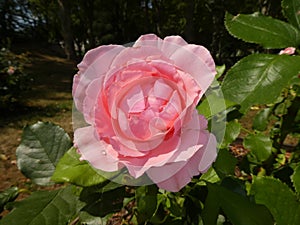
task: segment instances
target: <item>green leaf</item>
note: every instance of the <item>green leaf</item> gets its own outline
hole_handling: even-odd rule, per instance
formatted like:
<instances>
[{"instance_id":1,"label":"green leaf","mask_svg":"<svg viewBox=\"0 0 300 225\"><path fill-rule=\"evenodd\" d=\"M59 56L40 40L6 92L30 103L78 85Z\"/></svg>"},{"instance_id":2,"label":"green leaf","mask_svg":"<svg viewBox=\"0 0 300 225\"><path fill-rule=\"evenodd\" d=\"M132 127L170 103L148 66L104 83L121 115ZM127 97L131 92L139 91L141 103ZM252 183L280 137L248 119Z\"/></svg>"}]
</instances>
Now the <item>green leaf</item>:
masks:
<instances>
[{"instance_id":1,"label":"green leaf","mask_svg":"<svg viewBox=\"0 0 300 225\"><path fill-rule=\"evenodd\" d=\"M3 211L4 207L8 202L13 201L16 199L19 193L19 189L16 187L12 187L10 188L9 188L2 192L0 192L0 214Z\"/></svg>"},{"instance_id":2,"label":"green leaf","mask_svg":"<svg viewBox=\"0 0 300 225\"><path fill-rule=\"evenodd\" d=\"M218 185L214 184L208 184L208 191L214 193L215 197L207 200L217 201L227 217L233 224L244 225L272 225L274 224L272 216L265 206L256 204L252 202L247 198L228 189ZM215 222L216 214L215 209L211 208L213 217ZM215 223L208 223L207 224L205 220L205 225L216 224ZM205 202L205 204L211 204L217 206L216 204Z\"/></svg>"},{"instance_id":3,"label":"green leaf","mask_svg":"<svg viewBox=\"0 0 300 225\"><path fill-rule=\"evenodd\" d=\"M52 191L42 191L34 192L31 196L26 199L19 202L15 202L14 205L15 209L1 220L0 221L0 225L10 225L14 224L23 225L42 225L67 224L73 216L77 213L80 206L81 205L78 201L78 199L74 193L74 187L69 186L69 187L63 189Z\"/></svg>"},{"instance_id":4,"label":"green leaf","mask_svg":"<svg viewBox=\"0 0 300 225\"><path fill-rule=\"evenodd\" d=\"M139 223L144 223L152 218L157 208L157 199L158 189L156 185L152 185L148 186L142 186L137 188L136 191L136 199L137 205L138 219Z\"/></svg>"},{"instance_id":5,"label":"green leaf","mask_svg":"<svg viewBox=\"0 0 300 225\"><path fill-rule=\"evenodd\" d=\"M245 148L250 150L250 154L254 156L258 162L262 162L268 159L270 156L272 152L272 143L271 138L261 133L257 133L259 134L251 134L247 136L244 140L243 144Z\"/></svg>"},{"instance_id":6,"label":"green leaf","mask_svg":"<svg viewBox=\"0 0 300 225\"><path fill-rule=\"evenodd\" d=\"M55 169L55 167L59 160L64 154L72 145L71 141L69 137L62 128L51 123L38 122L38 123L28 126L24 127L21 143L18 147L16 151L17 159L17 164L19 168L25 176L29 178L35 183L41 185L47 185L51 184L50 179Z\"/></svg>"},{"instance_id":7,"label":"green leaf","mask_svg":"<svg viewBox=\"0 0 300 225\"><path fill-rule=\"evenodd\" d=\"M252 128L259 131L263 131L266 130L269 122L268 119L271 112L271 108L267 108L263 109L255 116L253 121Z\"/></svg>"},{"instance_id":8,"label":"green leaf","mask_svg":"<svg viewBox=\"0 0 300 225\"><path fill-rule=\"evenodd\" d=\"M300 194L300 165L298 165L295 169L293 174L292 174L291 178L293 182L293 184L297 193Z\"/></svg>"},{"instance_id":9,"label":"green leaf","mask_svg":"<svg viewBox=\"0 0 300 225\"><path fill-rule=\"evenodd\" d=\"M218 143L221 143L224 137L226 126L226 117L227 113L234 109L234 108L237 104L228 100L224 99L224 97L221 89L219 85L218 81L215 80L209 90L205 93L205 98L197 108L198 112L202 115L209 119L209 129L216 137Z\"/></svg>"},{"instance_id":10,"label":"green leaf","mask_svg":"<svg viewBox=\"0 0 300 225\"><path fill-rule=\"evenodd\" d=\"M226 69L226 65L224 64L220 66L216 66L216 71L217 73L215 77L217 79L221 77L224 73Z\"/></svg>"},{"instance_id":11,"label":"green leaf","mask_svg":"<svg viewBox=\"0 0 300 225\"><path fill-rule=\"evenodd\" d=\"M240 132L241 126L237 119L232 121L228 122L227 121L226 129L222 145L222 147L226 147L234 141L238 136Z\"/></svg>"},{"instance_id":12,"label":"green leaf","mask_svg":"<svg viewBox=\"0 0 300 225\"><path fill-rule=\"evenodd\" d=\"M230 34L237 38L241 39L247 42L259 44L266 48L276 48L295 47L299 46L300 42L300 31L293 26L287 23L280 20L265 16L256 13L249 15L238 14L236 17L226 12L225 19L225 25Z\"/></svg>"},{"instance_id":13,"label":"green leaf","mask_svg":"<svg viewBox=\"0 0 300 225\"><path fill-rule=\"evenodd\" d=\"M112 216L109 214L102 218L97 216L93 216L84 211L81 211L79 214L80 223L77 225L102 225L107 224L109 219Z\"/></svg>"},{"instance_id":14,"label":"green leaf","mask_svg":"<svg viewBox=\"0 0 300 225\"><path fill-rule=\"evenodd\" d=\"M210 167L207 172L201 175L200 180L197 184L200 185L206 185L206 182L215 183L219 181L220 181L220 179L215 170L213 167Z\"/></svg>"},{"instance_id":15,"label":"green leaf","mask_svg":"<svg viewBox=\"0 0 300 225\"><path fill-rule=\"evenodd\" d=\"M105 182L107 179L99 174L95 169L91 167L89 163L86 161L80 160L80 156L77 152L76 148L72 147L66 153L61 159L57 165L56 169L51 179L54 181L59 183L66 182L74 184L85 187L90 186L91 186Z\"/></svg>"},{"instance_id":16,"label":"green leaf","mask_svg":"<svg viewBox=\"0 0 300 225\"><path fill-rule=\"evenodd\" d=\"M253 183L251 189L251 194L254 195L255 201L258 204L263 204L269 209L278 225L296 225L300 224L300 205L299 200L297 197L286 184L282 183L280 180L269 177L254 177Z\"/></svg>"},{"instance_id":17,"label":"green leaf","mask_svg":"<svg viewBox=\"0 0 300 225\"><path fill-rule=\"evenodd\" d=\"M105 183L109 180L121 184L125 183L133 186L141 184L145 184L150 183L149 177L145 176L141 176L140 178L136 179L129 175L125 170L121 170L114 172L107 172L99 170L91 166L88 162L84 160L80 160L80 156L77 152L76 148L73 147L63 156L57 165L54 173L51 179L57 183L61 183L65 182L74 184L80 186L84 187L93 186L99 184Z\"/></svg>"},{"instance_id":18,"label":"green leaf","mask_svg":"<svg viewBox=\"0 0 300 225\"><path fill-rule=\"evenodd\" d=\"M168 202L165 194L161 194L159 192L156 196L157 200L156 209L153 215L148 222L151 224L168 224L167 220L172 218L169 213L166 213L166 207L170 206L170 205L166 203ZM138 221L137 224L140 224L140 222L143 217L143 215L138 214L137 221ZM152 191L151 192L155 191L156 186L152 187ZM140 217L141 215L142 217L142 218ZM171 223L172 224L170 221L169 224Z\"/></svg>"},{"instance_id":19,"label":"green leaf","mask_svg":"<svg viewBox=\"0 0 300 225\"><path fill-rule=\"evenodd\" d=\"M126 194L125 190L125 186L121 186L123 187L116 188L106 191L101 188L93 187L84 188L81 193L80 195L80 199L81 201L86 203L85 207L81 210L88 212L90 215L95 216L103 217L109 214L114 212L118 212L123 206L123 201Z\"/></svg>"},{"instance_id":20,"label":"green leaf","mask_svg":"<svg viewBox=\"0 0 300 225\"><path fill-rule=\"evenodd\" d=\"M222 84L222 89L225 99L228 99L241 105L240 111L244 112L251 106L255 104L262 104L273 103L279 96L283 88L287 86L293 77L298 75L300 72L300 57L298 56L279 55L259 54L253 54L244 58L237 63L228 71Z\"/></svg>"},{"instance_id":21,"label":"green leaf","mask_svg":"<svg viewBox=\"0 0 300 225\"><path fill-rule=\"evenodd\" d=\"M223 178L229 175L234 175L235 168L237 161L237 159L226 149L220 149L216 160L213 164L213 167L217 173L217 175L221 178Z\"/></svg>"},{"instance_id":22,"label":"green leaf","mask_svg":"<svg viewBox=\"0 0 300 225\"><path fill-rule=\"evenodd\" d=\"M185 199L183 196L177 195L176 194L178 193L169 193L168 196L169 197L165 200L169 203L168 205L166 204L171 213L172 214L176 217L182 217L184 208L183 207L183 206Z\"/></svg>"},{"instance_id":23,"label":"green leaf","mask_svg":"<svg viewBox=\"0 0 300 225\"><path fill-rule=\"evenodd\" d=\"M201 215L203 222L204 225L212 225L216 224L219 213L220 207L220 203L218 195L218 191L217 188L213 188L215 187L210 185L208 186L209 188L207 198L206 198L203 210Z\"/></svg>"},{"instance_id":24,"label":"green leaf","mask_svg":"<svg viewBox=\"0 0 300 225\"><path fill-rule=\"evenodd\" d=\"M291 24L298 28L300 31L300 1L298 0L283 0L282 2L282 6L283 12L285 16Z\"/></svg>"},{"instance_id":25,"label":"green leaf","mask_svg":"<svg viewBox=\"0 0 300 225\"><path fill-rule=\"evenodd\" d=\"M206 94L205 92L205 97L206 97L197 108L197 109L199 113L207 118L210 118L215 115L222 112L231 107L236 105L236 103L230 101L224 98L222 91L220 87L217 82L218 81L214 81L215 86L207 90Z\"/></svg>"}]
</instances>

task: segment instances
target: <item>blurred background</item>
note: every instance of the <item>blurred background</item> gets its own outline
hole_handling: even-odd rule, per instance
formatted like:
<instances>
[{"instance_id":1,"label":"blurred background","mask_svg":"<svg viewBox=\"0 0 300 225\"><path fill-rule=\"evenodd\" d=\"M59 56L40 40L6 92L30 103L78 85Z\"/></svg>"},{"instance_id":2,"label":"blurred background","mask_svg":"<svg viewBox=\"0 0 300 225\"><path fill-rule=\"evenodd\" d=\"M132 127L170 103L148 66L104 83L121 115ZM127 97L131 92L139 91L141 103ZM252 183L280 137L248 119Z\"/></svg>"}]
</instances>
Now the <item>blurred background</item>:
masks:
<instances>
[{"instance_id":1,"label":"blurred background","mask_svg":"<svg viewBox=\"0 0 300 225\"><path fill-rule=\"evenodd\" d=\"M41 47L52 45L52 48L63 48L67 58L72 59L79 59L89 49L102 44L123 44L136 40L141 34L154 33L161 37L174 34L183 36L189 42L205 45L210 50L219 64L225 63L237 56L238 50L249 50L248 46L243 49L240 43L230 37L224 27L224 15L227 10L230 14L258 12L275 17L281 17L280 6L280 0L155 0L0 0L0 27L1 47L11 48L16 44L32 43L42 45Z\"/></svg>"}]
</instances>

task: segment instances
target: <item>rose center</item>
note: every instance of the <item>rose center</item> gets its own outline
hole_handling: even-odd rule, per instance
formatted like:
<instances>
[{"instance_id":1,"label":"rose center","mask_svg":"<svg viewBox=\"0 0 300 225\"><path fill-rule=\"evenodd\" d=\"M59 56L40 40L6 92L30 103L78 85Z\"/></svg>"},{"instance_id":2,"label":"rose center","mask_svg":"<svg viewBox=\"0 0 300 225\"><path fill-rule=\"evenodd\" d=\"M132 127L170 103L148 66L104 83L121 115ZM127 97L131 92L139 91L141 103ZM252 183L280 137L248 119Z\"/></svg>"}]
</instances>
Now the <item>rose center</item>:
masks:
<instances>
[{"instance_id":1,"label":"rose center","mask_svg":"<svg viewBox=\"0 0 300 225\"><path fill-rule=\"evenodd\" d=\"M143 102L145 105L144 109L140 112L136 112L136 108L138 108L141 103L139 102L133 106L133 110L128 113L128 122L130 129L134 136L140 139L147 139L155 134L165 132L168 128L169 121L165 121L164 119L160 118L160 114L164 109L168 101L161 99L153 99L156 97L151 96L147 96Z\"/></svg>"}]
</instances>

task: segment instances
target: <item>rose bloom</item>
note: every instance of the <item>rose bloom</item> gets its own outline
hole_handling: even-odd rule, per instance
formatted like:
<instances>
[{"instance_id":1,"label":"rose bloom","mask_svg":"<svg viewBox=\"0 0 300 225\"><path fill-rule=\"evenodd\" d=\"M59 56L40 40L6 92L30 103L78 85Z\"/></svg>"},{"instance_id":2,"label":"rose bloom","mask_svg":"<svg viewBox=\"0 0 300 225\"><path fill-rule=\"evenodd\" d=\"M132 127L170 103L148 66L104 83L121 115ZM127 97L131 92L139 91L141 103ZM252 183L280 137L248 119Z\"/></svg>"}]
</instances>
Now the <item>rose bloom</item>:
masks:
<instances>
[{"instance_id":1,"label":"rose bloom","mask_svg":"<svg viewBox=\"0 0 300 225\"><path fill-rule=\"evenodd\" d=\"M286 54L289 55L293 55L295 53L296 49L295 47L287 47L289 48L285 48L285 49L280 51L279 54L280 55Z\"/></svg>"},{"instance_id":2,"label":"rose bloom","mask_svg":"<svg viewBox=\"0 0 300 225\"><path fill-rule=\"evenodd\" d=\"M15 68L13 66L9 66L8 70L7 68L7 72L10 76L11 75L15 73Z\"/></svg>"},{"instance_id":3,"label":"rose bloom","mask_svg":"<svg viewBox=\"0 0 300 225\"><path fill-rule=\"evenodd\" d=\"M133 178L138 178L145 174L160 188L171 191L178 191L191 181L192 177L208 170L217 156L216 137L207 131L207 119L197 113L196 107L205 92L212 82L216 73L214 61L208 50L202 46L189 44L179 36L168 36L162 40L152 33L140 37L131 48L118 45L107 45L96 48L87 52L82 61L78 66L80 72L74 77L73 90L73 95L75 106L84 116L87 126L76 129L74 133L74 143L81 155L81 160L86 160L94 167L103 171L111 172L126 168Z\"/></svg>"}]
</instances>

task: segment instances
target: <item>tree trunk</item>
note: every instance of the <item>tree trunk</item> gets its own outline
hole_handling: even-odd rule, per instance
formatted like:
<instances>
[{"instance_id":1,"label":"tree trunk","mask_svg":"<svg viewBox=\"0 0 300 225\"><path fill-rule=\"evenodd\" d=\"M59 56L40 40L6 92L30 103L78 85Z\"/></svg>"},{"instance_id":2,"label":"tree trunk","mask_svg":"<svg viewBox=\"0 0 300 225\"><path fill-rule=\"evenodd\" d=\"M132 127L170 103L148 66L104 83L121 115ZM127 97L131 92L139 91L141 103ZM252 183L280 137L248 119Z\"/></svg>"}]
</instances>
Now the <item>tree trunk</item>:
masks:
<instances>
[{"instance_id":1,"label":"tree trunk","mask_svg":"<svg viewBox=\"0 0 300 225\"><path fill-rule=\"evenodd\" d=\"M61 23L61 33L63 37L64 41L64 47L65 53L68 59L76 59L76 57L74 45L74 41L72 33L71 24L70 10L70 5L68 0L58 0L59 9L58 12Z\"/></svg>"}]
</instances>

